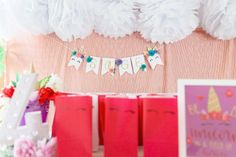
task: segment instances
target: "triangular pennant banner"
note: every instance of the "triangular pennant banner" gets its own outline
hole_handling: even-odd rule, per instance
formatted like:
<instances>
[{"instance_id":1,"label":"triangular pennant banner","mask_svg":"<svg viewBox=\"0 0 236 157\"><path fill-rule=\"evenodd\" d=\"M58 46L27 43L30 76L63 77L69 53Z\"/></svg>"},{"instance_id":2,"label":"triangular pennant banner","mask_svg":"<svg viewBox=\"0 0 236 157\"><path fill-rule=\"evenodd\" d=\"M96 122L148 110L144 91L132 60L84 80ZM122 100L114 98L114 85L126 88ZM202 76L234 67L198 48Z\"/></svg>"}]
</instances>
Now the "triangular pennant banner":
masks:
<instances>
[{"instance_id":1,"label":"triangular pennant banner","mask_svg":"<svg viewBox=\"0 0 236 157\"><path fill-rule=\"evenodd\" d=\"M101 75L104 75L108 73L112 75L114 75L117 70L119 71L120 75L121 76L125 74L126 73L130 74L134 74L138 73L139 70L146 71L147 71L147 64L149 64L151 68L151 69L155 69L157 65L163 65L160 54L157 48L155 47L153 48L149 48L142 54L141 54L134 56L122 58L110 58L104 57L106 58L92 56L81 53L77 53L77 51L72 51L71 57L68 63L68 66L72 66L73 68L74 66L77 71L80 67L82 62L86 60L86 72L90 72L91 71L97 74L100 72L100 62L102 62L101 69Z\"/></svg>"},{"instance_id":2,"label":"triangular pennant banner","mask_svg":"<svg viewBox=\"0 0 236 157\"><path fill-rule=\"evenodd\" d=\"M146 65L144 55L139 55L131 57L133 68L135 75L141 68L141 70L146 71L147 69L146 70Z\"/></svg>"},{"instance_id":3,"label":"triangular pennant banner","mask_svg":"<svg viewBox=\"0 0 236 157\"><path fill-rule=\"evenodd\" d=\"M155 69L156 65L163 65L163 62L162 61L159 53L156 53L152 56L148 56L147 59L152 69Z\"/></svg>"},{"instance_id":4,"label":"triangular pennant banner","mask_svg":"<svg viewBox=\"0 0 236 157\"><path fill-rule=\"evenodd\" d=\"M109 72L111 75L114 75L115 63L115 59L113 58L103 58L102 61L102 69L101 74L103 75Z\"/></svg>"},{"instance_id":5,"label":"triangular pennant banner","mask_svg":"<svg viewBox=\"0 0 236 157\"><path fill-rule=\"evenodd\" d=\"M126 72L130 74L133 74L132 66L131 62L131 58L129 57L125 58L122 58L122 63L123 64L119 65L120 76L121 76Z\"/></svg>"},{"instance_id":6,"label":"triangular pennant banner","mask_svg":"<svg viewBox=\"0 0 236 157\"><path fill-rule=\"evenodd\" d=\"M79 57L75 56L77 55L72 55L68 64L68 66L74 66L76 70L78 70L80 66L83 61L83 59Z\"/></svg>"},{"instance_id":7,"label":"triangular pennant banner","mask_svg":"<svg viewBox=\"0 0 236 157\"><path fill-rule=\"evenodd\" d=\"M89 62L87 62L86 67L86 72L88 72L92 71L96 74L98 74L99 70L100 62L101 58L100 57L96 57L92 56L91 59L91 61Z\"/></svg>"}]
</instances>

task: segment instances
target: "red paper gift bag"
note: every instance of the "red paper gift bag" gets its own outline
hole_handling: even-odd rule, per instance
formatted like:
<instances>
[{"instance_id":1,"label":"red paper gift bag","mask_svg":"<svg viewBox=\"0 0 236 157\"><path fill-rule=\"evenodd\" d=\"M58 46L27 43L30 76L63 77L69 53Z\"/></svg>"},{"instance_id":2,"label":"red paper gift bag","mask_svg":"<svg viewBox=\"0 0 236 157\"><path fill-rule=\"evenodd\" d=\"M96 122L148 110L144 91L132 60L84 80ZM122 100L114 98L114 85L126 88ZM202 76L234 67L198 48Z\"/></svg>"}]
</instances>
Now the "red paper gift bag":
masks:
<instances>
[{"instance_id":1,"label":"red paper gift bag","mask_svg":"<svg viewBox=\"0 0 236 157\"><path fill-rule=\"evenodd\" d=\"M146 97L142 97L143 111L143 137L144 153L144 157L178 157L178 138L177 109L177 98L175 97L169 97L159 96L161 97L153 96L148 96Z\"/></svg>"},{"instance_id":2,"label":"red paper gift bag","mask_svg":"<svg viewBox=\"0 0 236 157\"><path fill-rule=\"evenodd\" d=\"M136 98L120 97L107 97L105 102L106 102L105 122L106 122L105 128L104 145L105 153L105 157L137 157L138 153L138 107L137 100Z\"/></svg>"},{"instance_id":3,"label":"red paper gift bag","mask_svg":"<svg viewBox=\"0 0 236 157\"><path fill-rule=\"evenodd\" d=\"M138 94L140 95L137 95L138 103L138 136L139 146L142 146L143 144L143 107L142 98L142 94ZM148 94L144 94L147 96L159 96L159 95L155 93L152 93Z\"/></svg>"},{"instance_id":4,"label":"red paper gift bag","mask_svg":"<svg viewBox=\"0 0 236 157\"><path fill-rule=\"evenodd\" d=\"M143 129L142 131L143 123L143 110L142 99L140 99L140 96L137 96L138 106L138 142L141 147L143 144Z\"/></svg>"},{"instance_id":5,"label":"red paper gift bag","mask_svg":"<svg viewBox=\"0 0 236 157\"><path fill-rule=\"evenodd\" d=\"M107 96L103 95L98 95L98 106L99 114L98 112L99 127L99 144L102 145L104 144L104 138L105 122L105 97Z\"/></svg>"},{"instance_id":6,"label":"red paper gift bag","mask_svg":"<svg viewBox=\"0 0 236 157\"><path fill-rule=\"evenodd\" d=\"M88 96L61 96L55 98L55 102L56 110L55 119L56 125L55 125L58 144L58 157L92 157L92 118L91 120L92 114L92 97Z\"/></svg>"},{"instance_id":7,"label":"red paper gift bag","mask_svg":"<svg viewBox=\"0 0 236 157\"><path fill-rule=\"evenodd\" d=\"M67 96L76 95L78 94L73 93L59 92L58 92L55 94L54 95L51 99L51 101L53 101L54 102L53 105L55 105L55 102L56 97ZM52 131L52 136L55 137L56 137L56 122L57 121L53 120ZM55 111L54 117L55 117L56 113Z\"/></svg>"},{"instance_id":8,"label":"red paper gift bag","mask_svg":"<svg viewBox=\"0 0 236 157\"><path fill-rule=\"evenodd\" d=\"M104 144L104 138L105 122L105 100L106 96L110 96L115 94L110 93L108 94L99 94L98 97L98 113L99 129L99 144L102 145Z\"/></svg>"}]
</instances>

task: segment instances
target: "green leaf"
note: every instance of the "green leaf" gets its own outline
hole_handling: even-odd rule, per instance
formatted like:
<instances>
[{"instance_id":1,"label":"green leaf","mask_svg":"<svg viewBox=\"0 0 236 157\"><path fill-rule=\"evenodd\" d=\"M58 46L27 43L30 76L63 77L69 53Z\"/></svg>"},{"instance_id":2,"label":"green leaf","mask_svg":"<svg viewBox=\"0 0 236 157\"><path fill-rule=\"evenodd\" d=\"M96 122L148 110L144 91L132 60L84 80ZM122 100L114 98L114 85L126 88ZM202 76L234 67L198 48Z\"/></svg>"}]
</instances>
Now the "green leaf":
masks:
<instances>
[{"instance_id":1,"label":"green leaf","mask_svg":"<svg viewBox=\"0 0 236 157\"><path fill-rule=\"evenodd\" d=\"M41 88L45 87L49 80L50 80L51 76L52 75L48 76L39 81L39 88Z\"/></svg>"},{"instance_id":2,"label":"green leaf","mask_svg":"<svg viewBox=\"0 0 236 157\"><path fill-rule=\"evenodd\" d=\"M19 73L17 73L16 76L16 82L18 82L20 77L19 78Z\"/></svg>"},{"instance_id":3,"label":"green leaf","mask_svg":"<svg viewBox=\"0 0 236 157\"><path fill-rule=\"evenodd\" d=\"M12 81L12 85L16 88L17 84L15 81Z\"/></svg>"}]
</instances>

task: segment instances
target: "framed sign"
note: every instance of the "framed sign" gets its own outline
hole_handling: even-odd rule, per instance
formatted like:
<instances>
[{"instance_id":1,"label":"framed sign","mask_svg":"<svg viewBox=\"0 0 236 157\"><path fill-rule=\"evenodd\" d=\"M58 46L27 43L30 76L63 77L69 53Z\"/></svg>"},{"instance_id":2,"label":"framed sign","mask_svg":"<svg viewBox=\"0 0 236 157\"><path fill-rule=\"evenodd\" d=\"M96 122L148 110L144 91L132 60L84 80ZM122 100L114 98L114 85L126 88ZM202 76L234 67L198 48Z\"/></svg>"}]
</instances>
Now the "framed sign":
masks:
<instances>
[{"instance_id":1,"label":"framed sign","mask_svg":"<svg viewBox=\"0 0 236 157\"><path fill-rule=\"evenodd\" d=\"M235 157L236 153L236 80L178 80L178 92L179 98L178 103L179 117L178 121L179 125L179 156L182 157Z\"/></svg>"}]
</instances>

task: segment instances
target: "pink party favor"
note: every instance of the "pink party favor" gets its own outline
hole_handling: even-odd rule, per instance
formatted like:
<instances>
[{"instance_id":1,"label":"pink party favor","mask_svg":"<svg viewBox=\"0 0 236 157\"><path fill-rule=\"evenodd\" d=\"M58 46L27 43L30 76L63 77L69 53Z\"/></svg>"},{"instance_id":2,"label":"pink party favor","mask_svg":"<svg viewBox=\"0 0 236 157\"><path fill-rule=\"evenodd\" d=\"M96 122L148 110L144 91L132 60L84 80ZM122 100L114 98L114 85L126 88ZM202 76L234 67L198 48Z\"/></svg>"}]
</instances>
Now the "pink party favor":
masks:
<instances>
[{"instance_id":1,"label":"pink party favor","mask_svg":"<svg viewBox=\"0 0 236 157\"><path fill-rule=\"evenodd\" d=\"M56 113L54 121L55 121L55 126L56 134L58 141L58 157L92 157L92 118L91 120L92 114L92 97L88 96L59 96L55 98Z\"/></svg>"},{"instance_id":2,"label":"pink party favor","mask_svg":"<svg viewBox=\"0 0 236 157\"><path fill-rule=\"evenodd\" d=\"M137 99L135 98L112 96L114 97L107 97L105 101L106 102L105 121L106 123L105 128L104 145L105 153L105 157L137 157L138 147L138 108Z\"/></svg>"},{"instance_id":3,"label":"pink party favor","mask_svg":"<svg viewBox=\"0 0 236 157\"><path fill-rule=\"evenodd\" d=\"M143 137L144 153L144 157L178 157L178 136L177 113L177 98L168 96L169 97L163 96L145 96L147 97L142 97L143 113Z\"/></svg>"}]
</instances>

